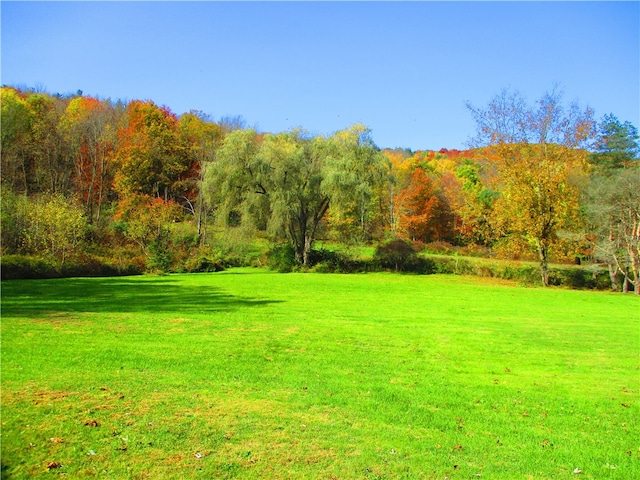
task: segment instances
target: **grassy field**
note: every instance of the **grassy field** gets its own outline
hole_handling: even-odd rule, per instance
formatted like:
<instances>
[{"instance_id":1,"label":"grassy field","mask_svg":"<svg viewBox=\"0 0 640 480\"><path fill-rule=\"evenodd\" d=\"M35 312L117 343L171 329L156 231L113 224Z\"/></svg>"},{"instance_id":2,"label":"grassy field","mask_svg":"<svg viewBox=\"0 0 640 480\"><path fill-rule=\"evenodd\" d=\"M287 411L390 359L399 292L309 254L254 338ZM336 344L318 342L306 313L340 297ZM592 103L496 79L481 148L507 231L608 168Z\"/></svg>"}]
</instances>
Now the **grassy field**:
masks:
<instances>
[{"instance_id":1,"label":"grassy field","mask_svg":"<svg viewBox=\"0 0 640 480\"><path fill-rule=\"evenodd\" d=\"M640 478L640 303L636 296L555 289L522 288L503 282L444 276L278 274L258 269L239 269L213 274L2 282L2 478L58 477L148 478L389 479L485 479Z\"/></svg>"}]
</instances>

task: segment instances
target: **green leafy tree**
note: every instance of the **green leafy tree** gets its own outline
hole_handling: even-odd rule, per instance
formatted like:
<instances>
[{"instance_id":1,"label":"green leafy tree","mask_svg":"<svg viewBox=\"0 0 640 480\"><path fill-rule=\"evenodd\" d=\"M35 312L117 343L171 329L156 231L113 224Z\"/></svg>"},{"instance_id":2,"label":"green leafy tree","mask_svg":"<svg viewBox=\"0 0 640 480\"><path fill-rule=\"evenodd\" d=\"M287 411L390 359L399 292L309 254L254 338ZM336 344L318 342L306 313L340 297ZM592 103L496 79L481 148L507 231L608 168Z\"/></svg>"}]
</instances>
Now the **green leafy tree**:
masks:
<instances>
[{"instance_id":1,"label":"green leafy tree","mask_svg":"<svg viewBox=\"0 0 640 480\"><path fill-rule=\"evenodd\" d=\"M293 247L297 261L302 265L308 265L312 248L322 223L334 198L338 209L341 201L353 201L359 214L365 206L360 201L371 192L366 179L357 179L347 170L347 166L356 167L357 158L367 158L362 152L349 150L364 147L360 141L345 142L343 134L327 138L320 136L311 138L298 131L260 136L253 130L237 130L228 134L217 154L216 160L207 171L205 177L205 188L213 203L217 206L218 219L226 223L251 223L258 228L264 228L277 239L287 239ZM351 134L357 136L365 131L358 127L351 130ZM356 185L361 185L355 196L347 194Z\"/></svg>"},{"instance_id":2,"label":"green leafy tree","mask_svg":"<svg viewBox=\"0 0 640 480\"><path fill-rule=\"evenodd\" d=\"M323 182L325 190L330 191L332 200L331 215L333 222L342 232L342 238L360 243L370 239L376 218L379 214L380 193L386 180L386 173L389 169L387 157L379 151L371 137L371 130L362 124L357 124L349 128L335 133L330 140L330 155L327 162L326 177Z\"/></svg>"},{"instance_id":3,"label":"green leafy tree","mask_svg":"<svg viewBox=\"0 0 640 480\"><path fill-rule=\"evenodd\" d=\"M499 193L484 185L480 174L481 166L469 160L458 167L455 173L462 183L460 195L461 206L457 211L460 218L459 232L463 238L481 245L491 245L495 239L490 221L492 209L495 202L499 197Z\"/></svg>"},{"instance_id":4,"label":"green leafy tree","mask_svg":"<svg viewBox=\"0 0 640 480\"><path fill-rule=\"evenodd\" d=\"M237 130L228 134L217 156L217 160L207 172L206 184L210 187L209 192L219 209L218 213L225 223L235 214L239 216L241 221L250 222L264 227L277 238L286 238L294 247L296 258L300 264L307 265L317 230L329 206L329 196L322 190L323 170L326 151L326 140L320 137L309 139L298 131L265 136L260 140L254 130Z\"/></svg>"},{"instance_id":5,"label":"green leafy tree","mask_svg":"<svg viewBox=\"0 0 640 480\"><path fill-rule=\"evenodd\" d=\"M614 114L605 115L598 126L598 130L594 147L595 152L590 157L590 162L604 169L611 169L623 167L638 159L640 152L640 148L638 143L639 137L638 132L636 127L628 121L621 123Z\"/></svg>"}]
</instances>

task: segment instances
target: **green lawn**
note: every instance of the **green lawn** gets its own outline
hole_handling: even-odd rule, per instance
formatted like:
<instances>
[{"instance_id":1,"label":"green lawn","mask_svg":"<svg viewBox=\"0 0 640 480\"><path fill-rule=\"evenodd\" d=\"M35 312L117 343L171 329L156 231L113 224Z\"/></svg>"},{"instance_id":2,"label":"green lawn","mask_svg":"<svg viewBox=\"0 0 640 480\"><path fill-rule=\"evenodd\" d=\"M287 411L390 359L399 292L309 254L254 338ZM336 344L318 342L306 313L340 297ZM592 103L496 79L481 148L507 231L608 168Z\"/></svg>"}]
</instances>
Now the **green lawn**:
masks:
<instances>
[{"instance_id":1,"label":"green lawn","mask_svg":"<svg viewBox=\"0 0 640 480\"><path fill-rule=\"evenodd\" d=\"M2 478L79 477L127 478L430 479L627 479L640 478L640 301L632 295L517 287L509 283L452 276L279 274L259 269L239 269L213 274L2 282Z\"/></svg>"}]
</instances>

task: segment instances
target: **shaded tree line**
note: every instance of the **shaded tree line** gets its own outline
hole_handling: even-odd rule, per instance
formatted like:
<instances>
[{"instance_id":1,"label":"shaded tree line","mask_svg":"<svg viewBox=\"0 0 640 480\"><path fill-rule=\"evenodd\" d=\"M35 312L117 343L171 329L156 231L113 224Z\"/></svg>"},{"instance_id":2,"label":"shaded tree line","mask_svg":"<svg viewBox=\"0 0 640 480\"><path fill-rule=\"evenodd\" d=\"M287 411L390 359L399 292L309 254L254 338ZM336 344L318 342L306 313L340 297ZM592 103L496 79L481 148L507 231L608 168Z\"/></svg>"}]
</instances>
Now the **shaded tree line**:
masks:
<instances>
[{"instance_id":1,"label":"shaded tree line","mask_svg":"<svg viewBox=\"0 0 640 480\"><path fill-rule=\"evenodd\" d=\"M297 263L306 267L312 262L314 245L319 239L345 244L380 244L402 238L416 246L440 242L507 258L537 258L542 284L549 284L549 262L585 259L608 268L612 289L640 288L640 178L637 129L609 114L597 122L591 109L565 103L556 88L530 105L519 93L504 90L483 107L467 106L478 127L469 149L432 151L382 150L375 145L368 127L358 124L332 134L312 136L302 130L263 134L247 127L241 119L224 118L217 122L197 111L179 115L150 101L119 102L78 95L64 96L2 87L2 254L47 255L62 263L72 256L95 254L128 256L152 268L167 271L179 256L186 263L224 237L264 238L273 243L284 242L291 246Z\"/></svg>"}]
</instances>

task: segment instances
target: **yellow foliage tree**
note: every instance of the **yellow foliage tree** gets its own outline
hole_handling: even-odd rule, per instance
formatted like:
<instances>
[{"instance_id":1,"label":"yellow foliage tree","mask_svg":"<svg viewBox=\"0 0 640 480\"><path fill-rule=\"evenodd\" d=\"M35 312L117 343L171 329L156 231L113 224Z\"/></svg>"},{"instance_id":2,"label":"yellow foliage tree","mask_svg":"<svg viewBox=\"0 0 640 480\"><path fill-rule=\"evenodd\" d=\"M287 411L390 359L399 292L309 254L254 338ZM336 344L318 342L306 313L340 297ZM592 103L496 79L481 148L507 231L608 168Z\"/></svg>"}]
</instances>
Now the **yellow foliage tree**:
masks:
<instances>
[{"instance_id":1,"label":"yellow foliage tree","mask_svg":"<svg viewBox=\"0 0 640 480\"><path fill-rule=\"evenodd\" d=\"M494 204L493 215L493 226L497 234L503 236L515 236L537 253L540 264L541 278L544 285L549 285L549 255L558 244L558 232L577 221L579 210L579 190L572 180L574 174L586 166L587 152L554 144L542 145L520 144L494 146L494 151L499 159L500 183L501 195Z\"/></svg>"},{"instance_id":2,"label":"yellow foliage tree","mask_svg":"<svg viewBox=\"0 0 640 480\"><path fill-rule=\"evenodd\" d=\"M498 188L502 197L494 205L494 228L503 236L514 236L525 241L539 256L542 284L549 285L549 253L557 243L559 231L569 224L578 215L578 189L571 183L572 174L586 165L587 154L584 148L595 133L594 113L588 108L583 110L575 102L566 109L561 104L562 93L555 88L550 92L546 93L531 107L518 92L501 91L483 110L467 104L477 124L477 136L474 140L476 146L490 146L486 151L488 160L495 163L498 169Z\"/></svg>"}]
</instances>

